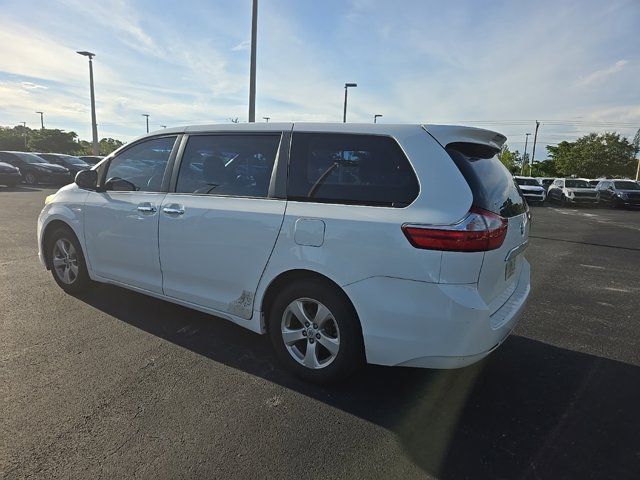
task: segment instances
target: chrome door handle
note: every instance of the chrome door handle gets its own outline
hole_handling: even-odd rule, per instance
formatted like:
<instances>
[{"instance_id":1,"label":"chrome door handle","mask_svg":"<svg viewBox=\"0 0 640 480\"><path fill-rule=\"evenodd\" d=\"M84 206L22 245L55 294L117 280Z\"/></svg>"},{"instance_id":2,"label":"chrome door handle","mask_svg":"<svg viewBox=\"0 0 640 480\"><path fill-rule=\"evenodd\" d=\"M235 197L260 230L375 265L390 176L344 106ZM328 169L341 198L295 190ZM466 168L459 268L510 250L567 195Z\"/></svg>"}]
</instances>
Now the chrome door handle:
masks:
<instances>
[{"instance_id":1,"label":"chrome door handle","mask_svg":"<svg viewBox=\"0 0 640 480\"><path fill-rule=\"evenodd\" d=\"M157 210L154 206L147 202L138 205L137 208L138 211L146 213L155 213Z\"/></svg>"},{"instance_id":2,"label":"chrome door handle","mask_svg":"<svg viewBox=\"0 0 640 480\"><path fill-rule=\"evenodd\" d=\"M184 214L184 209L180 207L164 207L162 211L166 214L173 215L180 215Z\"/></svg>"}]
</instances>

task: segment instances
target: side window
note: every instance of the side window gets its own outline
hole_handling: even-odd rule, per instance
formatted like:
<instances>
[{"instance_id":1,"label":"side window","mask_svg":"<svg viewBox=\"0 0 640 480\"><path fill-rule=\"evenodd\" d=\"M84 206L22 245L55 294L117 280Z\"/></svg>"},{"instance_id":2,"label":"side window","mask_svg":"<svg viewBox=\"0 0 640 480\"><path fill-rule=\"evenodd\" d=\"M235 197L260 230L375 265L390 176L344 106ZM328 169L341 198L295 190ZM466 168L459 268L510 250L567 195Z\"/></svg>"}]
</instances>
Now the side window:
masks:
<instances>
[{"instance_id":1,"label":"side window","mask_svg":"<svg viewBox=\"0 0 640 480\"><path fill-rule=\"evenodd\" d=\"M105 177L106 181L105 186L106 190L133 191L144 191L153 192L160 191L164 174L168 160L174 145L176 136L151 139L138 144L124 151L112 159L108 166Z\"/></svg>"},{"instance_id":2,"label":"side window","mask_svg":"<svg viewBox=\"0 0 640 480\"><path fill-rule=\"evenodd\" d=\"M294 133L293 137L289 173L288 198L292 200L344 204L355 204L377 206L404 207L413 202L419 193L419 184L410 163L396 142L390 137L370 135L308 133Z\"/></svg>"},{"instance_id":3,"label":"side window","mask_svg":"<svg viewBox=\"0 0 640 480\"><path fill-rule=\"evenodd\" d=\"M186 193L249 197L267 197L272 172L281 137L280 134L263 134L215 135L192 135L188 141L181 160L176 188L176 193Z\"/></svg>"}]
</instances>

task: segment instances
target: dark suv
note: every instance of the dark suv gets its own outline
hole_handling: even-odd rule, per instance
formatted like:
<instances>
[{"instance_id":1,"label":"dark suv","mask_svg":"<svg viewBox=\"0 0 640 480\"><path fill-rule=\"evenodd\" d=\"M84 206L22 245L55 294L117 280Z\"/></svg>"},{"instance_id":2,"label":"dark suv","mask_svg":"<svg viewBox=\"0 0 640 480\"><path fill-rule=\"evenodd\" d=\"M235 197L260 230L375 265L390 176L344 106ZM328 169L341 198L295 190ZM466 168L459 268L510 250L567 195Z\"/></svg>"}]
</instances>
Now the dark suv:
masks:
<instances>
[{"instance_id":1,"label":"dark suv","mask_svg":"<svg viewBox=\"0 0 640 480\"><path fill-rule=\"evenodd\" d=\"M599 193L600 202L608 205L614 208L619 207L640 207L640 185L636 182L632 180L603 180L597 185L596 189Z\"/></svg>"},{"instance_id":2,"label":"dark suv","mask_svg":"<svg viewBox=\"0 0 640 480\"><path fill-rule=\"evenodd\" d=\"M0 162L5 162L18 168L25 183L32 185L36 185L39 183L50 183L62 185L66 184L73 180L68 169L62 166L49 163L48 161L35 154L26 152L4 151L0 153Z\"/></svg>"}]
</instances>

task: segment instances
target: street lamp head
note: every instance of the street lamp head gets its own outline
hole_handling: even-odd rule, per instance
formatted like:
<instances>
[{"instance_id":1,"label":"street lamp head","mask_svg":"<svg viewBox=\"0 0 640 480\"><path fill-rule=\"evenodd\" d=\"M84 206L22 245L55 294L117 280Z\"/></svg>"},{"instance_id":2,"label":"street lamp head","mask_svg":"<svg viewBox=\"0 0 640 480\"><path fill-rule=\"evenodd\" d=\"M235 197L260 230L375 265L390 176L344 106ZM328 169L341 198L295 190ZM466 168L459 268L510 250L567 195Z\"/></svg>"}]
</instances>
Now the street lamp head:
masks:
<instances>
[{"instance_id":1,"label":"street lamp head","mask_svg":"<svg viewBox=\"0 0 640 480\"><path fill-rule=\"evenodd\" d=\"M36 113L41 114L41 115L45 112L39 111L35 112Z\"/></svg>"},{"instance_id":2,"label":"street lamp head","mask_svg":"<svg viewBox=\"0 0 640 480\"><path fill-rule=\"evenodd\" d=\"M352 87L357 87L357 83L345 83L345 88Z\"/></svg>"},{"instance_id":3,"label":"street lamp head","mask_svg":"<svg viewBox=\"0 0 640 480\"><path fill-rule=\"evenodd\" d=\"M86 51L77 51L76 53L80 54L81 55L89 57L89 59L92 59L95 55L94 53Z\"/></svg>"}]
</instances>

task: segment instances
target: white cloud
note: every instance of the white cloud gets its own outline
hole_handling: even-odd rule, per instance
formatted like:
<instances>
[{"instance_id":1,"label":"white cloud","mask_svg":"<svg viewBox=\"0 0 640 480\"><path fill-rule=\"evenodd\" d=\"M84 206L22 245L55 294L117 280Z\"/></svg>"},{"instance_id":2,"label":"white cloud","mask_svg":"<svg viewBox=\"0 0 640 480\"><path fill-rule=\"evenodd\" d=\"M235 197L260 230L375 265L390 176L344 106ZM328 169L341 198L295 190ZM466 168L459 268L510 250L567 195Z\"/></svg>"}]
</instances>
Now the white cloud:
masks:
<instances>
[{"instance_id":1,"label":"white cloud","mask_svg":"<svg viewBox=\"0 0 640 480\"><path fill-rule=\"evenodd\" d=\"M601 84L605 80L609 77L623 70L623 69L629 62L626 60L619 60L609 67L603 69L597 70L586 76L580 79L576 83L576 85L581 86L592 86Z\"/></svg>"},{"instance_id":2,"label":"white cloud","mask_svg":"<svg viewBox=\"0 0 640 480\"><path fill-rule=\"evenodd\" d=\"M233 47L232 48L231 50L234 51L239 51L248 50L250 46L250 42L249 40L245 40L241 42Z\"/></svg>"}]
</instances>

